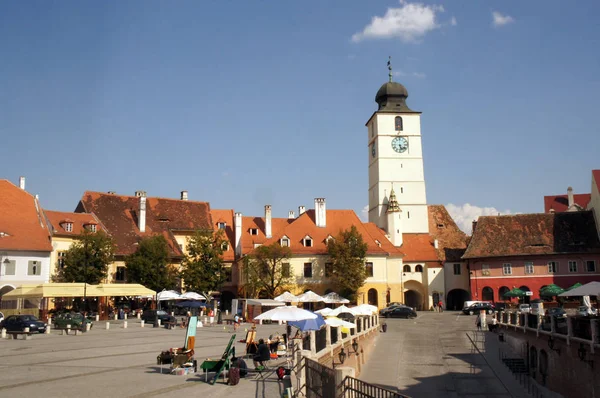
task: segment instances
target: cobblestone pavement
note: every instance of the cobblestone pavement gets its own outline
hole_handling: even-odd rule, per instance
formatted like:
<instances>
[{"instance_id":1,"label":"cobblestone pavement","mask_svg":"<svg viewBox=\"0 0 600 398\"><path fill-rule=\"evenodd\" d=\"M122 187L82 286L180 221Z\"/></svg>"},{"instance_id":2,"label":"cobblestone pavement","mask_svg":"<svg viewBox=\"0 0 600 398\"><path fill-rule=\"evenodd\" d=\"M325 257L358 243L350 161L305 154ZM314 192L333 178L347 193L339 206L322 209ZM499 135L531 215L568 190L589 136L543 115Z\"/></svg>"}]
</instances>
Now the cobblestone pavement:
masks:
<instances>
[{"instance_id":1,"label":"cobblestone pavement","mask_svg":"<svg viewBox=\"0 0 600 398\"><path fill-rule=\"evenodd\" d=\"M11 397L149 397L153 396L170 397L196 396L209 397L280 397L284 388L273 373L264 380L242 379L237 386L227 386L220 380L214 385L206 384L202 373L180 376L167 374L167 365L162 370L156 363L156 357L164 349L183 346L186 329L167 330L163 328L141 327L138 320L129 320L127 329L122 328L123 322L111 322L111 330L105 330L105 322L100 322L88 333L76 336L72 335L64 336L55 331L48 335L34 335L31 340L0 340L0 396ZM232 326L216 325L212 327L199 328L197 334L195 357L200 364L206 358L220 358L232 333ZM266 338L274 332L284 333L284 327L276 325L258 325L256 338ZM237 333L236 340L245 339L245 330L251 325L242 325ZM238 354L245 353L245 344L237 343L235 347ZM249 368L253 368L252 360L246 360Z\"/></svg>"},{"instance_id":2,"label":"cobblestone pavement","mask_svg":"<svg viewBox=\"0 0 600 398\"><path fill-rule=\"evenodd\" d=\"M488 332L481 332L476 335L479 341L490 335L487 353L479 354L465 333L475 336L475 317L459 315L455 312L420 312L419 317L413 320L397 319L387 319L387 333L381 333L376 341L376 347L370 356L360 377L364 381L382 386L412 397L524 397L528 396L499 361L493 361L493 356L497 357L497 347L494 355L494 344L497 340L497 336Z\"/></svg>"}]
</instances>

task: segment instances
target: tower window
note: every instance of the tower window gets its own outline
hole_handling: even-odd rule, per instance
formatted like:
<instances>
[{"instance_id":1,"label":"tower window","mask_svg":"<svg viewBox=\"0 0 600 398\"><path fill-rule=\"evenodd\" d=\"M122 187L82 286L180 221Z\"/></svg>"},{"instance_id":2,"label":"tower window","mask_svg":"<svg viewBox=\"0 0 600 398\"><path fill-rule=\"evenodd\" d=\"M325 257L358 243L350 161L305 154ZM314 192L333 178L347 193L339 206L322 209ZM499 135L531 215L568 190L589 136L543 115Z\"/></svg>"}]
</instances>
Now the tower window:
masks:
<instances>
[{"instance_id":1,"label":"tower window","mask_svg":"<svg viewBox=\"0 0 600 398\"><path fill-rule=\"evenodd\" d=\"M400 116L396 116L398 117L395 117L395 131L403 131L403 121L401 117Z\"/></svg>"},{"instance_id":2,"label":"tower window","mask_svg":"<svg viewBox=\"0 0 600 398\"><path fill-rule=\"evenodd\" d=\"M410 212L407 212L407 218L410 218Z\"/></svg>"},{"instance_id":3,"label":"tower window","mask_svg":"<svg viewBox=\"0 0 600 398\"><path fill-rule=\"evenodd\" d=\"M403 193L403 187L400 188L400 193Z\"/></svg>"}]
</instances>

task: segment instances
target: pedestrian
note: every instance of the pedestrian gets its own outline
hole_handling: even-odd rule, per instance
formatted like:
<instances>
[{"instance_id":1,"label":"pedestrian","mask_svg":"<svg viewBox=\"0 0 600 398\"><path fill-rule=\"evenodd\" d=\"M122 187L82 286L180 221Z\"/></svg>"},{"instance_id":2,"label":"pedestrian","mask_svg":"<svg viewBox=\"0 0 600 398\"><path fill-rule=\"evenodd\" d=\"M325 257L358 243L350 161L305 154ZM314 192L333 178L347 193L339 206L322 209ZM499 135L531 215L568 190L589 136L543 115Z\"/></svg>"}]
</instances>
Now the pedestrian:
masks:
<instances>
[{"instance_id":1,"label":"pedestrian","mask_svg":"<svg viewBox=\"0 0 600 398\"><path fill-rule=\"evenodd\" d=\"M439 312L443 312L443 304L441 300L440 300L438 304L438 308Z\"/></svg>"},{"instance_id":2,"label":"pedestrian","mask_svg":"<svg viewBox=\"0 0 600 398\"><path fill-rule=\"evenodd\" d=\"M482 329L481 320L481 316L482 315L478 314L476 320L476 326L478 331L481 331Z\"/></svg>"},{"instance_id":3,"label":"pedestrian","mask_svg":"<svg viewBox=\"0 0 600 398\"><path fill-rule=\"evenodd\" d=\"M433 304L433 309L436 313L438 311L437 304L435 301Z\"/></svg>"}]
</instances>

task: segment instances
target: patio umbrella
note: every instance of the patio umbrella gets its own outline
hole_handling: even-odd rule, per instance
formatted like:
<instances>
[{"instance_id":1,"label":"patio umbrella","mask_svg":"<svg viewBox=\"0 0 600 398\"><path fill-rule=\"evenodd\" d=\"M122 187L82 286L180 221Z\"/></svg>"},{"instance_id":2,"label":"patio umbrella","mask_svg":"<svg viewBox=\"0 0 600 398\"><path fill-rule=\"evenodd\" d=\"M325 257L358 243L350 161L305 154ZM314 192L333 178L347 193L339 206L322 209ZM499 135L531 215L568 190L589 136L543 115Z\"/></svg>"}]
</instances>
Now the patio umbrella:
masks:
<instances>
[{"instance_id":1,"label":"patio umbrella","mask_svg":"<svg viewBox=\"0 0 600 398\"><path fill-rule=\"evenodd\" d=\"M378 308L375 306L368 304L362 304L352 308L357 314L362 315L370 315L374 314L378 312Z\"/></svg>"},{"instance_id":2,"label":"patio umbrella","mask_svg":"<svg viewBox=\"0 0 600 398\"><path fill-rule=\"evenodd\" d=\"M274 298L274 300L282 302L298 302L298 297L286 291L282 294Z\"/></svg>"},{"instance_id":3,"label":"patio umbrella","mask_svg":"<svg viewBox=\"0 0 600 398\"><path fill-rule=\"evenodd\" d=\"M324 308L322 309L314 312L320 314L324 316L329 316L327 315L333 311L333 309L329 308Z\"/></svg>"},{"instance_id":4,"label":"patio umbrella","mask_svg":"<svg viewBox=\"0 0 600 398\"><path fill-rule=\"evenodd\" d=\"M316 302L323 302L324 298L311 291L308 291L297 297L298 302L302 303L309 302L307 303Z\"/></svg>"},{"instance_id":5,"label":"patio umbrella","mask_svg":"<svg viewBox=\"0 0 600 398\"><path fill-rule=\"evenodd\" d=\"M293 306L281 306L265 312L254 318L256 320L289 321L299 321L309 319L313 319L317 318L318 314Z\"/></svg>"},{"instance_id":6,"label":"patio umbrella","mask_svg":"<svg viewBox=\"0 0 600 398\"><path fill-rule=\"evenodd\" d=\"M543 296L556 296L564 292L565 290L555 284L550 284L540 289L540 295Z\"/></svg>"},{"instance_id":7,"label":"patio umbrella","mask_svg":"<svg viewBox=\"0 0 600 398\"><path fill-rule=\"evenodd\" d=\"M578 282L566 289L564 290L569 291L570 291L574 289L578 288L582 286L582 284Z\"/></svg>"},{"instance_id":8,"label":"patio umbrella","mask_svg":"<svg viewBox=\"0 0 600 398\"><path fill-rule=\"evenodd\" d=\"M342 319L335 317L330 317L326 319L325 318L325 323L330 326L335 327L341 327L350 329L355 328L356 328L356 324L342 320Z\"/></svg>"},{"instance_id":9,"label":"patio umbrella","mask_svg":"<svg viewBox=\"0 0 600 398\"><path fill-rule=\"evenodd\" d=\"M353 317L356 315L358 315L353 308L346 307L344 304L328 313L327 316L331 316L333 317L338 316L338 317L342 314L347 313L351 315Z\"/></svg>"},{"instance_id":10,"label":"patio umbrella","mask_svg":"<svg viewBox=\"0 0 600 398\"><path fill-rule=\"evenodd\" d=\"M527 294L518 288L514 288L508 292L507 291L504 295L504 297L514 298L512 297L518 297L520 298L525 296Z\"/></svg>"},{"instance_id":11,"label":"patio umbrella","mask_svg":"<svg viewBox=\"0 0 600 398\"><path fill-rule=\"evenodd\" d=\"M342 297L338 294L334 292L331 292L323 296L324 302L326 303L335 304L339 303L340 304L345 304L350 302L349 300Z\"/></svg>"},{"instance_id":12,"label":"patio umbrella","mask_svg":"<svg viewBox=\"0 0 600 398\"><path fill-rule=\"evenodd\" d=\"M313 319L308 319L297 321L288 321L288 325L296 327L302 331L302 332L314 330L319 330L325 325L325 321L320 314L315 314L318 316Z\"/></svg>"},{"instance_id":13,"label":"patio umbrella","mask_svg":"<svg viewBox=\"0 0 600 398\"><path fill-rule=\"evenodd\" d=\"M559 296L596 296L600 295L600 282L594 281L578 287L573 286Z\"/></svg>"},{"instance_id":14,"label":"patio umbrella","mask_svg":"<svg viewBox=\"0 0 600 398\"><path fill-rule=\"evenodd\" d=\"M162 291L157 294L157 300L159 301L174 300L182 299L181 295L177 292L172 290L167 290L169 291Z\"/></svg>"},{"instance_id":15,"label":"patio umbrella","mask_svg":"<svg viewBox=\"0 0 600 398\"><path fill-rule=\"evenodd\" d=\"M180 295L181 299L192 300L208 300L204 296L195 292L187 292Z\"/></svg>"},{"instance_id":16,"label":"patio umbrella","mask_svg":"<svg viewBox=\"0 0 600 398\"><path fill-rule=\"evenodd\" d=\"M176 304L177 307L181 307L196 308L206 307L206 305L207 304L196 301L184 301Z\"/></svg>"}]
</instances>

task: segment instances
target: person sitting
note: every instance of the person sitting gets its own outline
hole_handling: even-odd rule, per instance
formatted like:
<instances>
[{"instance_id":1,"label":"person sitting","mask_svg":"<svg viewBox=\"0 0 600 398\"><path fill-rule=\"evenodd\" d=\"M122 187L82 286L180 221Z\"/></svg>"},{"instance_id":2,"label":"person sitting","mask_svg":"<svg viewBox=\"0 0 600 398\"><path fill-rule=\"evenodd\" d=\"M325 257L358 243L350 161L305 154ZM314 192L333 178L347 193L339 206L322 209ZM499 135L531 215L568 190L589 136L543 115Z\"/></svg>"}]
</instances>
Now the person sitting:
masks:
<instances>
[{"instance_id":1,"label":"person sitting","mask_svg":"<svg viewBox=\"0 0 600 398\"><path fill-rule=\"evenodd\" d=\"M263 363L270 360L270 351L269 346L265 343L264 339L260 339L259 342L257 350L257 354L253 356L253 360L255 368L257 368L260 366L264 367L266 365Z\"/></svg>"},{"instance_id":2,"label":"person sitting","mask_svg":"<svg viewBox=\"0 0 600 398\"><path fill-rule=\"evenodd\" d=\"M275 336L270 336L269 339L269 347L271 352L276 352L281 339L278 333L276 333Z\"/></svg>"}]
</instances>

